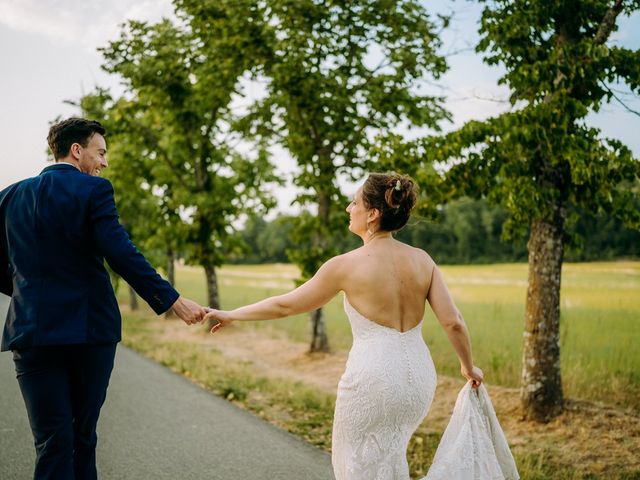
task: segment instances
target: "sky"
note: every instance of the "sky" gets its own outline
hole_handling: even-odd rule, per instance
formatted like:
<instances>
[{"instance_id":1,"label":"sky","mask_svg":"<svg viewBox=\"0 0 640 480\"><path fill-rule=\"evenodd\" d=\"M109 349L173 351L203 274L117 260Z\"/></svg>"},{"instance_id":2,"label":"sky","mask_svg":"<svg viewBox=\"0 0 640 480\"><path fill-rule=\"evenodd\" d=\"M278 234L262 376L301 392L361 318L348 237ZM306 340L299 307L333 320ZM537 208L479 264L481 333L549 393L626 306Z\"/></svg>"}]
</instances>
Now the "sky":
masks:
<instances>
[{"instance_id":1,"label":"sky","mask_svg":"<svg viewBox=\"0 0 640 480\"><path fill-rule=\"evenodd\" d=\"M128 19L155 21L172 14L173 10L170 0L11 0L0 0L0 189L24 178L36 175L47 165L46 137L51 121L58 117L66 117L79 113L75 107L65 104L66 100L76 100L99 85L120 92L119 79L101 71L102 57L97 48L116 38L122 23ZM449 58L450 70L438 83L437 91L448 97L445 106L453 115L453 122L444 126L445 131L453 129L472 119L485 119L508 109L508 89L497 84L502 69L485 65L480 55L469 49L477 42L477 24L480 14L480 5L464 0L424 0L424 4L430 12L455 12L451 28L443 34L443 52L458 52ZM616 102L587 117L592 126L602 129L603 136L621 139L640 159L640 117L627 111ZM633 16L622 19L611 41L629 48L640 49L640 13L636 12ZM296 193L290 183L275 192L279 202L279 211L292 212L291 202ZM282 177L289 179L295 168L294 162L279 150L274 160ZM625 101L636 111L640 111L640 98L624 96ZM348 191L353 185L345 185Z\"/></svg>"}]
</instances>

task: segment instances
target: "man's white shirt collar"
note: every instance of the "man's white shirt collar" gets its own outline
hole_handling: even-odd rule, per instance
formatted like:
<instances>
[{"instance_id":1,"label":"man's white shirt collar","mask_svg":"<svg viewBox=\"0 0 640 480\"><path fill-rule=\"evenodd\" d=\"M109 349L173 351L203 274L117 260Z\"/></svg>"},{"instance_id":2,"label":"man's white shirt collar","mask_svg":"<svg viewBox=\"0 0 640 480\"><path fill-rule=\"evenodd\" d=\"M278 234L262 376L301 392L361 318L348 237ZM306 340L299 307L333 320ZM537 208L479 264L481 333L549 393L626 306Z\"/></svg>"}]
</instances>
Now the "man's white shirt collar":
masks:
<instances>
[{"instance_id":1,"label":"man's white shirt collar","mask_svg":"<svg viewBox=\"0 0 640 480\"><path fill-rule=\"evenodd\" d=\"M55 163L60 164L65 164L70 165L79 170L80 171L79 167L76 165L68 162L60 161Z\"/></svg>"}]
</instances>

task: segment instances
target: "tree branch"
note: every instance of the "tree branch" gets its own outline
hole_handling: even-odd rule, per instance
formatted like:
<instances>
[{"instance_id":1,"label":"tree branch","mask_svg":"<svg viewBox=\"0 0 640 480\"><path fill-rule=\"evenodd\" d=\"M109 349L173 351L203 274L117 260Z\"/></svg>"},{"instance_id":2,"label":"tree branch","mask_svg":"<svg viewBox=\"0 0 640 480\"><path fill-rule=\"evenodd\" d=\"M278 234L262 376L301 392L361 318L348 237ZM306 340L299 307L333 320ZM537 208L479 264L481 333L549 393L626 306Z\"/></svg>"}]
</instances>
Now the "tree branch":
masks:
<instances>
[{"instance_id":1,"label":"tree branch","mask_svg":"<svg viewBox=\"0 0 640 480\"><path fill-rule=\"evenodd\" d=\"M605 90L607 90L612 97L616 100L629 112L634 114L638 116L640 116L640 112L637 111L632 109L621 100L614 92L611 88L607 86L604 82L600 80L599 82Z\"/></svg>"},{"instance_id":2,"label":"tree branch","mask_svg":"<svg viewBox=\"0 0 640 480\"><path fill-rule=\"evenodd\" d=\"M449 50L444 54L446 57L450 57L454 56L471 52L475 52L475 47L472 45L467 44L467 46Z\"/></svg>"},{"instance_id":3,"label":"tree branch","mask_svg":"<svg viewBox=\"0 0 640 480\"><path fill-rule=\"evenodd\" d=\"M510 104L510 100L497 97L490 97L479 95L475 92L475 88L472 93L471 97L462 97L462 99L474 98L475 99L490 102L501 104L506 104L504 105Z\"/></svg>"},{"instance_id":4,"label":"tree branch","mask_svg":"<svg viewBox=\"0 0 640 480\"><path fill-rule=\"evenodd\" d=\"M607 40L615 25L617 17L623 9L622 0L616 0L614 4L607 12L603 18L601 22L597 32L594 38L594 44L598 45L603 44Z\"/></svg>"}]
</instances>

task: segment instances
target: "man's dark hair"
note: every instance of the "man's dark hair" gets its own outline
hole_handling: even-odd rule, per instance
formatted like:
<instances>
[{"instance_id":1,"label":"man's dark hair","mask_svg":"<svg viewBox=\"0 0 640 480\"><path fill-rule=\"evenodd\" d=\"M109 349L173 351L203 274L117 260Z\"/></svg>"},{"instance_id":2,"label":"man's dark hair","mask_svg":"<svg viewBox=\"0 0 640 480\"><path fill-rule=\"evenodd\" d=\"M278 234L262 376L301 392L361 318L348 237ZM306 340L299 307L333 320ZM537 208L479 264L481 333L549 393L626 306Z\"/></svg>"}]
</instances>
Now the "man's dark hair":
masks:
<instances>
[{"instance_id":1,"label":"man's dark hair","mask_svg":"<svg viewBox=\"0 0 640 480\"><path fill-rule=\"evenodd\" d=\"M47 139L49 146L53 153L55 160L66 157L69 153L72 143L78 143L85 148L92 137L95 133L105 136L106 130L99 122L82 118L72 117L51 126Z\"/></svg>"}]
</instances>

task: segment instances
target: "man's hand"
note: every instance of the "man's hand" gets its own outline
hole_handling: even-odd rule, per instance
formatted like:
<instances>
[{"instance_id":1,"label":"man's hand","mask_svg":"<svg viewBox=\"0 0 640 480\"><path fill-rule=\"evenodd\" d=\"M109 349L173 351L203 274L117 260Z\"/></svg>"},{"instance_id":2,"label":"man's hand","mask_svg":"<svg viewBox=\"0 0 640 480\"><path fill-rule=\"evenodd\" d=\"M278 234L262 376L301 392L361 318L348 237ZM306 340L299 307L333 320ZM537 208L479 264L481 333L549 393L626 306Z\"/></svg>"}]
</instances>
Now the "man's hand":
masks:
<instances>
[{"instance_id":1,"label":"man's hand","mask_svg":"<svg viewBox=\"0 0 640 480\"><path fill-rule=\"evenodd\" d=\"M172 306L174 313L184 321L188 325L198 323L202 321L207 312L205 308L201 306L197 303L189 299L180 296Z\"/></svg>"}]
</instances>

